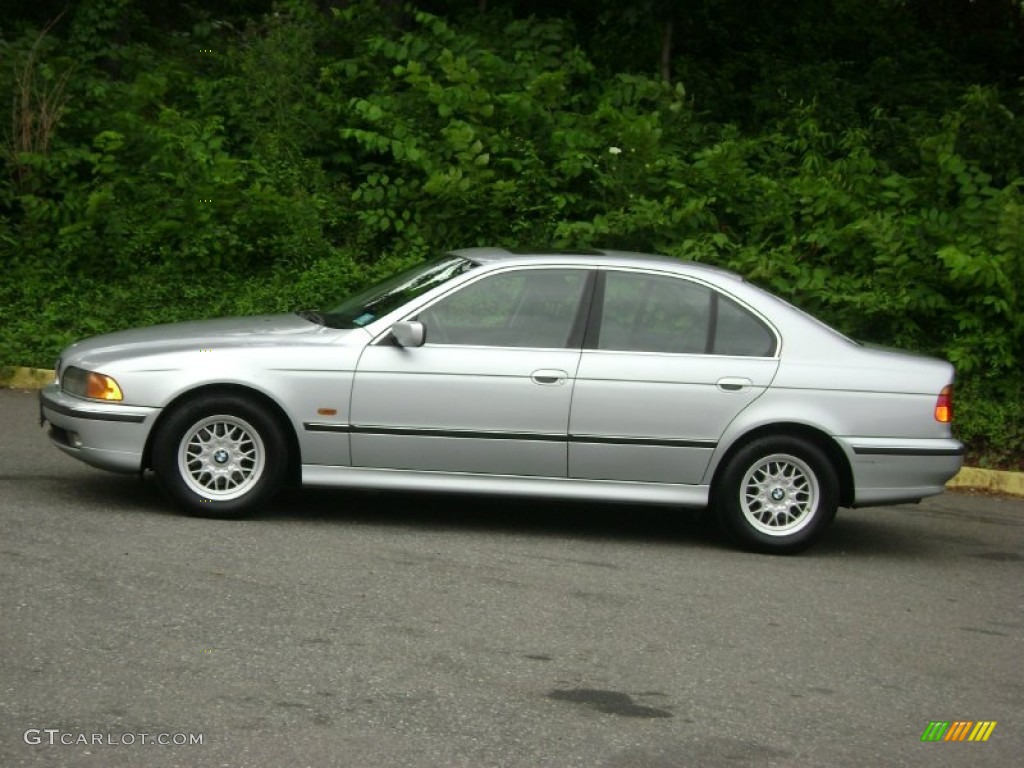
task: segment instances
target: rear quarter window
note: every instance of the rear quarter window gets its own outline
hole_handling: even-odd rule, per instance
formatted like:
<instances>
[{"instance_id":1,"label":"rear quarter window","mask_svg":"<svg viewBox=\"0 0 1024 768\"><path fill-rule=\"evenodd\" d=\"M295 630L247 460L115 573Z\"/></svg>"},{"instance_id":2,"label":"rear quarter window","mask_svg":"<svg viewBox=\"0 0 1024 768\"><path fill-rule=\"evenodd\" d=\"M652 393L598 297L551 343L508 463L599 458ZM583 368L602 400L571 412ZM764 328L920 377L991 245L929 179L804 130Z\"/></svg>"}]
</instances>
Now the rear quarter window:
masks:
<instances>
[{"instance_id":1,"label":"rear quarter window","mask_svg":"<svg viewBox=\"0 0 1024 768\"><path fill-rule=\"evenodd\" d=\"M719 295L717 318L713 348L714 354L734 356L753 356L770 357L776 353L777 341L775 335L765 323L731 299Z\"/></svg>"}]
</instances>

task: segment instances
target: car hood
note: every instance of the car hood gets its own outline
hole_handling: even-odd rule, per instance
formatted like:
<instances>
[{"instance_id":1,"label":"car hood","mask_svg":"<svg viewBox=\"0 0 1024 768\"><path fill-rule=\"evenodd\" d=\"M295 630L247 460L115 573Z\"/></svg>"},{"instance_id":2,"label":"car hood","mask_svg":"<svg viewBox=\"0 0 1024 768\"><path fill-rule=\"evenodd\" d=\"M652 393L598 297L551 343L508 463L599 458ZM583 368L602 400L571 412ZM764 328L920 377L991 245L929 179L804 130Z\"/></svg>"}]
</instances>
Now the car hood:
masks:
<instances>
[{"instance_id":1,"label":"car hood","mask_svg":"<svg viewBox=\"0 0 1024 768\"><path fill-rule=\"evenodd\" d=\"M210 348L324 344L334 341L352 331L331 329L318 325L295 314L276 314L167 324L121 331L85 339L69 346L62 354L62 364L72 363L85 367L121 358Z\"/></svg>"}]
</instances>

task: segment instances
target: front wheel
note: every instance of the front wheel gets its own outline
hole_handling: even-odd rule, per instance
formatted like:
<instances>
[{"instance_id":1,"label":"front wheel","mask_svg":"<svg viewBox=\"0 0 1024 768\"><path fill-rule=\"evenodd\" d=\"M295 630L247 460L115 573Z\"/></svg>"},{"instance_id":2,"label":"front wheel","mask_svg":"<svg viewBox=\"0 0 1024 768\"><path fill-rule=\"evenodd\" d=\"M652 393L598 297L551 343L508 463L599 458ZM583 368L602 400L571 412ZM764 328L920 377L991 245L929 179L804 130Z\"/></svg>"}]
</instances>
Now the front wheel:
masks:
<instances>
[{"instance_id":1,"label":"front wheel","mask_svg":"<svg viewBox=\"0 0 1024 768\"><path fill-rule=\"evenodd\" d=\"M834 518L838 504L838 483L835 470L825 453L812 443L797 437L760 438L745 446L729 459L716 485L715 504L719 523L732 538L748 549L769 553L788 554L803 550L818 539Z\"/></svg>"},{"instance_id":2,"label":"front wheel","mask_svg":"<svg viewBox=\"0 0 1024 768\"><path fill-rule=\"evenodd\" d=\"M153 467L159 483L176 502L192 514L208 517L241 517L270 498L281 487L287 462L287 441L278 421L248 399L227 395L218 395L189 402L171 412L160 426L153 443Z\"/></svg>"}]
</instances>

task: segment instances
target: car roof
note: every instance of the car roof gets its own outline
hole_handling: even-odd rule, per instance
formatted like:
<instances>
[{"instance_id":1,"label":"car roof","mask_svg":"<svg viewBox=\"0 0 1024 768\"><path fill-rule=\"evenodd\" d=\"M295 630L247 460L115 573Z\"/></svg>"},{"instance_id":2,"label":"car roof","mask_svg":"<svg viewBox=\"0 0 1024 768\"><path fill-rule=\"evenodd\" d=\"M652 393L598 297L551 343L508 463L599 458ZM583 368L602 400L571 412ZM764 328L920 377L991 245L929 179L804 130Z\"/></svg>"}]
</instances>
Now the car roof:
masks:
<instances>
[{"instance_id":1,"label":"car roof","mask_svg":"<svg viewBox=\"0 0 1024 768\"><path fill-rule=\"evenodd\" d=\"M482 265L504 262L517 263L526 263L534 259L565 263L579 263L591 266L628 266L662 268L670 267L681 272L693 274L705 273L742 280L740 275L724 268L692 261L686 261L664 255L606 249L552 250L517 250L495 247L474 247L451 251L450 255L461 257Z\"/></svg>"}]
</instances>

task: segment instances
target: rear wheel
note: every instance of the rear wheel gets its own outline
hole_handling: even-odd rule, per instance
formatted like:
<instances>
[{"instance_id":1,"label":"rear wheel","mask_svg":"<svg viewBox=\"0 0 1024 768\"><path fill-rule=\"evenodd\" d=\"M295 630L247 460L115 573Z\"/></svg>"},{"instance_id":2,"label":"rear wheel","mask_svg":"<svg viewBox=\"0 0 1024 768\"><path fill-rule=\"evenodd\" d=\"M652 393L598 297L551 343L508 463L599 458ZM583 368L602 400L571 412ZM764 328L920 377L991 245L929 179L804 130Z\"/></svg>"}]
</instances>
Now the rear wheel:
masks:
<instances>
[{"instance_id":1,"label":"rear wheel","mask_svg":"<svg viewBox=\"0 0 1024 768\"><path fill-rule=\"evenodd\" d=\"M154 437L153 466L159 483L176 502L191 514L209 517L242 517L269 499L282 485L287 463L287 440L278 421L249 399L232 395L219 395L187 402L169 414Z\"/></svg>"},{"instance_id":2,"label":"rear wheel","mask_svg":"<svg viewBox=\"0 0 1024 768\"><path fill-rule=\"evenodd\" d=\"M767 437L758 439L740 449L727 463L716 486L716 512L720 524L731 537L746 548L767 553L788 554L803 550L818 539L834 518L838 502L838 482L835 470L825 453L811 442L796 437Z\"/></svg>"}]
</instances>

